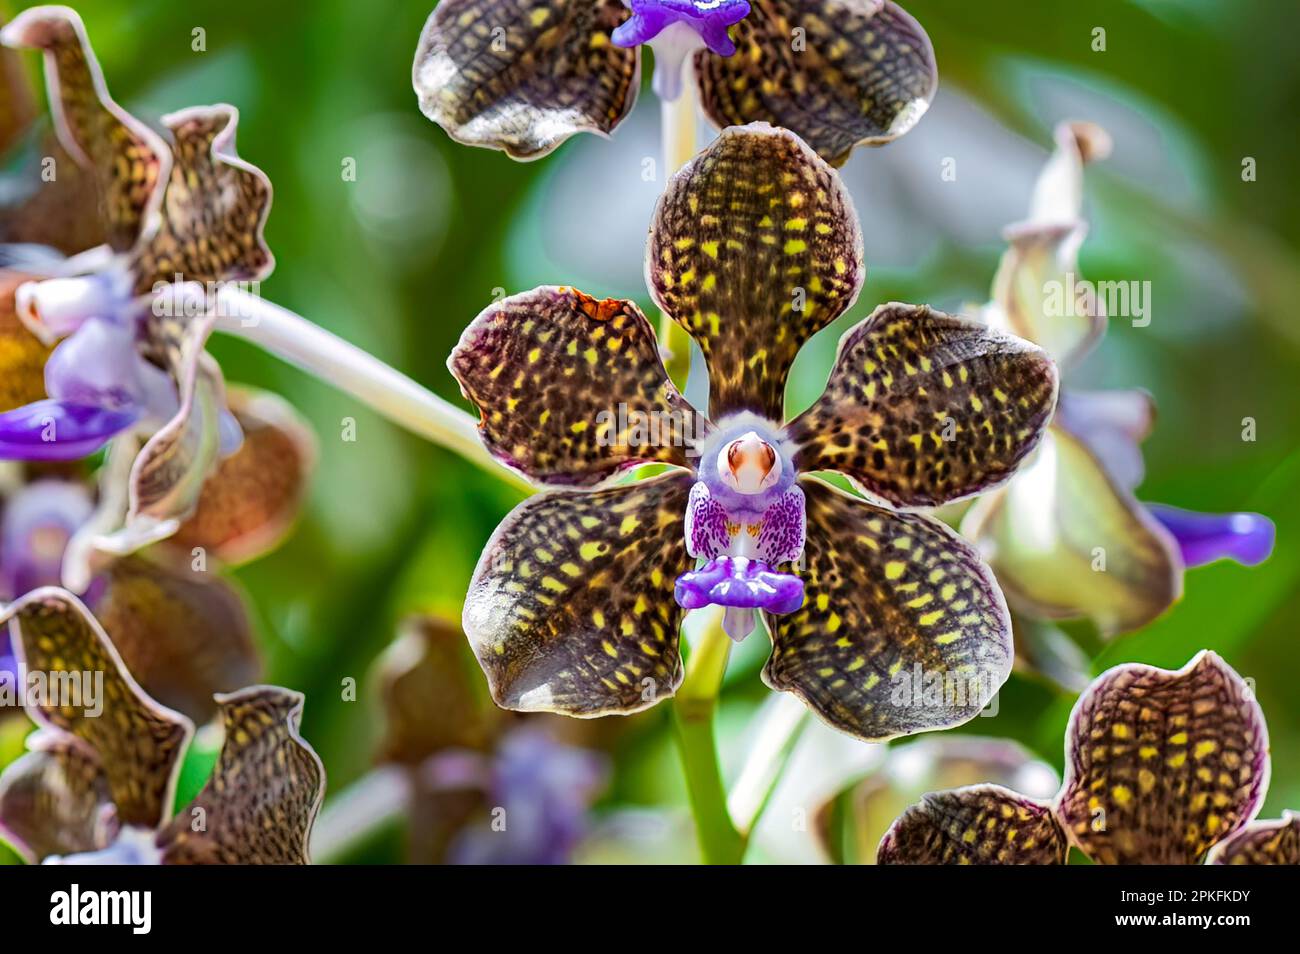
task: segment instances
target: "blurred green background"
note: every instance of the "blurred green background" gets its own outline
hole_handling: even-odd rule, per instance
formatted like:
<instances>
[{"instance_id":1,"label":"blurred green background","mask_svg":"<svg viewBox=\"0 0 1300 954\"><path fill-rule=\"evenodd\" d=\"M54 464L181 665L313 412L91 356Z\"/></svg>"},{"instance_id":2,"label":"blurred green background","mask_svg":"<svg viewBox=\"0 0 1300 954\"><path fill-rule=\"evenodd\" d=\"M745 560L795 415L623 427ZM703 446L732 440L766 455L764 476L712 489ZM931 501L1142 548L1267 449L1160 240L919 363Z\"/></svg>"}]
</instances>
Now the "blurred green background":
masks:
<instances>
[{"instance_id":1,"label":"blurred green background","mask_svg":"<svg viewBox=\"0 0 1300 954\"><path fill-rule=\"evenodd\" d=\"M1278 551L1259 569L1220 564L1188 574L1185 599L1152 627L1104 646L1083 627L1070 627L1100 669L1129 659L1177 667L1203 646L1213 648L1256 684L1272 734L1273 781L1264 816L1300 806L1300 590L1300 316L1300 198L1296 186L1300 61L1294 56L1296 5L1258 0L1100 0L1087 4L1014 0L914 0L906 5L935 41L942 88L931 112L907 138L883 150L859 150L845 168L867 235L869 279L857 307L815 340L797 366L791 401L806 404L821 389L840 333L884 300L925 302L950 309L985 300L1002 245L999 228L1022 217L1056 120L1097 120L1115 135L1115 155L1087 172L1091 233L1081 256L1087 278L1152 281L1154 318L1146 329L1118 319L1076 383L1148 388L1160 407L1141 498L1204 510L1259 509L1278 523ZM641 275L641 245L657 184L641 181L641 157L657 155L657 103L647 87L635 115L611 142L582 136L540 162L519 165L496 153L457 146L419 114L410 82L411 61L429 2L87 0L77 3L115 97L146 122L180 107L224 101L240 108L239 152L268 173L277 191L266 234L279 263L263 294L362 346L449 398L460 399L444 361L462 329L495 295L551 281L634 298L650 311ZM285 394L314 425L322 450L308 510L296 533L278 552L238 572L255 601L270 680L307 693L303 732L324 758L335 794L367 770L377 726L364 675L403 615L418 608L455 614L480 548L517 496L451 454L406 435L339 393L236 340L212 344L228 378ZM632 718L616 744L616 774L604 807L685 805L665 707ZM963 729L1017 739L1058 769L1070 696L1017 674L1003 691L1000 714ZM734 769L736 735L767 692L756 675L768 650L756 634L733 659L722 710L724 762ZM357 702L344 701L341 685L348 676L363 682ZM340 440L344 417L357 419L357 442ZM1257 182L1242 181L1243 158L1257 160ZM941 182L940 165L955 157L957 181ZM1259 424L1255 443L1240 437L1246 416ZM191 50L193 29L206 30L206 52ZM668 857L690 857L688 832ZM1106 30L1106 51L1093 51L1095 28ZM356 159L355 183L340 174L347 158Z\"/></svg>"}]
</instances>

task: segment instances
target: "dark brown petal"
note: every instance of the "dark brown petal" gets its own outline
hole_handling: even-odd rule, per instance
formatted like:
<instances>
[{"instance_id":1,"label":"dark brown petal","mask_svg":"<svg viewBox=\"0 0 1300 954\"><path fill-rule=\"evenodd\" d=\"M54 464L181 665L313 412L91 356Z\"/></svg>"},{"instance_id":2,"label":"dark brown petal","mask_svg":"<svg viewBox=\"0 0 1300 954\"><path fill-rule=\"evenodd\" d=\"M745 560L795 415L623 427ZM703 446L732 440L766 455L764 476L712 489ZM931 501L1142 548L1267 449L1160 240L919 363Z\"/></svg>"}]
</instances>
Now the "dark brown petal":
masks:
<instances>
[{"instance_id":1,"label":"dark brown petal","mask_svg":"<svg viewBox=\"0 0 1300 954\"><path fill-rule=\"evenodd\" d=\"M461 143L504 150L514 159L533 159L545 155L577 132L610 133L630 113L639 88L639 51L614 46L609 35L628 15L620 0L444 0L436 6L422 33L413 68L413 83L423 113Z\"/></svg>"},{"instance_id":2,"label":"dark brown petal","mask_svg":"<svg viewBox=\"0 0 1300 954\"><path fill-rule=\"evenodd\" d=\"M1249 823L1232 836L1214 846L1207 857L1207 863L1219 865L1300 865L1300 814L1287 811L1282 819L1259 820Z\"/></svg>"},{"instance_id":3,"label":"dark brown petal","mask_svg":"<svg viewBox=\"0 0 1300 954\"><path fill-rule=\"evenodd\" d=\"M1006 480L1040 441L1056 405L1057 371L1046 353L1020 339L989 330L982 324L917 306L894 303L881 306L841 339L837 360L822 398L790 425L790 437L802 447L797 461L802 470L839 470L870 492L898 506L935 506L983 491Z\"/></svg>"},{"instance_id":4,"label":"dark brown petal","mask_svg":"<svg viewBox=\"0 0 1300 954\"><path fill-rule=\"evenodd\" d=\"M304 697L299 693L273 686L255 686L217 698L226 735L212 777L190 806L178 813L157 836L163 864L309 864L310 832L325 791L325 770L318 756L299 734Z\"/></svg>"},{"instance_id":5,"label":"dark brown petal","mask_svg":"<svg viewBox=\"0 0 1300 954\"><path fill-rule=\"evenodd\" d=\"M785 383L796 354L806 340L853 305L865 277L862 237L852 203L837 174L792 133L760 123L724 131L718 139L673 177L659 203L651 227L646 271L654 300L700 343L709 371L710 413L714 420L746 409L783 422Z\"/></svg>"},{"instance_id":6,"label":"dark brown petal","mask_svg":"<svg viewBox=\"0 0 1300 954\"><path fill-rule=\"evenodd\" d=\"M878 864L954 865L994 865L1065 864L1069 845L1049 806L997 785L981 785L929 794L899 817L879 844Z\"/></svg>"}]
</instances>

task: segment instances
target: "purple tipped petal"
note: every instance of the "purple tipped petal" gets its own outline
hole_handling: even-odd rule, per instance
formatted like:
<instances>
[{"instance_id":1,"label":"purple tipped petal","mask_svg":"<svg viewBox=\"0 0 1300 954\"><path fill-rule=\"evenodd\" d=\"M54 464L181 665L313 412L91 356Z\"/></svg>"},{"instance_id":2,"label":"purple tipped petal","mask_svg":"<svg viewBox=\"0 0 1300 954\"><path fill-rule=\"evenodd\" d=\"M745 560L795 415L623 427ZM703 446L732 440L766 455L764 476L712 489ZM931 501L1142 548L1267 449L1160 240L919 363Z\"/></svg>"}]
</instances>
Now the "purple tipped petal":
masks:
<instances>
[{"instance_id":1,"label":"purple tipped petal","mask_svg":"<svg viewBox=\"0 0 1300 954\"><path fill-rule=\"evenodd\" d=\"M163 421L173 414L178 403L171 379L163 370L141 357L132 329L114 320L95 318L84 322L80 328L57 346L46 363L45 372L46 390L50 397L69 403L111 409L143 408Z\"/></svg>"},{"instance_id":2,"label":"purple tipped petal","mask_svg":"<svg viewBox=\"0 0 1300 954\"><path fill-rule=\"evenodd\" d=\"M778 614L794 612L803 604L804 588L802 580L790 574L775 572L769 564L740 557L722 557L709 562L701 569L682 574L676 580L675 599L685 609L695 609L710 605L752 609L759 608Z\"/></svg>"},{"instance_id":3,"label":"purple tipped petal","mask_svg":"<svg viewBox=\"0 0 1300 954\"><path fill-rule=\"evenodd\" d=\"M99 407L48 399L32 403L0 415L0 460L59 461L80 459L93 453L111 438L132 425L140 414L134 407L112 410Z\"/></svg>"},{"instance_id":4,"label":"purple tipped petal","mask_svg":"<svg viewBox=\"0 0 1300 954\"><path fill-rule=\"evenodd\" d=\"M81 484L50 480L41 480L24 486L8 498L0 525L0 593L7 599L15 598L37 587L60 584L62 562L67 543L74 532L90 518L94 508L89 493Z\"/></svg>"},{"instance_id":5,"label":"purple tipped petal","mask_svg":"<svg viewBox=\"0 0 1300 954\"><path fill-rule=\"evenodd\" d=\"M628 49L654 40L668 27L677 23L684 23L696 32L710 50L721 56L732 56L736 49L727 32L728 28L746 17L750 11L749 0L631 0L632 17L610 34L614 44Z\"/></svg>"},{"instance_id":6,"label":"purple tipped petal","mask_svg":"<svg viewBox=\"0 0 1300 954\"><path fill-rule=\"evenodd\" d=\"M1254 513L1207 514L1153 503L1146 508L1176 539L1186 567L1198 567L1226 557L1249 567L1264 562L1272 553L1275 537L1275 526L1268 517Z\"/></svg>"}]
</instances>

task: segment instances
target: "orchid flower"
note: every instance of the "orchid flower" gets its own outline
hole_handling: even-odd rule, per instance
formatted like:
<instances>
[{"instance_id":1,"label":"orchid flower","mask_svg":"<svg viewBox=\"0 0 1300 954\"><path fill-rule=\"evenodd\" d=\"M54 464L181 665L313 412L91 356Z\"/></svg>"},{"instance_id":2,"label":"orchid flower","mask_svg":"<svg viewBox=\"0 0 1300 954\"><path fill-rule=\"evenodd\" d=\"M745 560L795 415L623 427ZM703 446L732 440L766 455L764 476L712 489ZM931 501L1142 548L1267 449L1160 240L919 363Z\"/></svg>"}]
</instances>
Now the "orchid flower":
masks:
<instances>
[{"instance_id":1,"label":"orchid flower","mask_svg":"<svg viewBox=\"0 0 1300 954\"><path fill-rule=\"evenodd\" d=\"M879 739L961 723L979 711L1006 678L1011 662L1010 626L1002 596L976 552L936 519L895 508L924 508L982 491L1005 479L1036 445L1056 400L1056 368L1039 348L925 307L887 304L845 334L825 394L788 424L783 415L786 377L803 342L853 306L864 278L860 228L851 203L835 172L794 134L762 123L730 129L672 179L650 226L647 278L655 302L698 341L709 371L711 421L687 403L666 374L652 327L632 301L595 300L571 288L543 287L493 304L467 328L448 365L480 412L482 438L495 457L554 490L525 501L506 518L484 550L465 601L464 626L499 706L588 716L639 711L674 693L682 679L678 630L687 609L725 606L727 633L744 639L764 612L774 645L764 678L772 688L793 692L832 725L863 738ZM979 686L932 706L894 699L896 677L914 668ZM837 469L886 506L855 497L810 474ZM627 484L611 481L644 461L668 464L668 473Z\"/></svg>"},{"instance_id":2,"label":"orchid flower","mask_svg":"<svg viewBox=\"0 0 1300 954\"><path fill-rule=\"evenodd\" d=\"M1066 740L1066 778L1053 800L1033 799L998 785L977 785L929 794L895 821L879 846L878 861L883 864L1062 864L1072 844L1095 862L1105 864L1194 864L1203 859L1212 864L1300 864L1300 817L1290 813L1280 821L1255 821L1267 788L1269 773L1268 737L1264 717L1250 686L1215 653L1204 650L1177 672L1139 664L1123 664L1104 672L1078 699L1070 717Z\"/></svg>"},{"instance_id":3,"label":"orchid flower","mask_svg":"<svg viewBox=\"0 0 1300 954\"><path fill-rule=\"evenodd\" d=\"M857 144L883 144L906 133L925 113L938 85L933 46L919 23L889 0L597 0L442 0L427 21L416 54L412 80L423 112L459 142L502 150L517 160L546 156L575 132L609 135L630 113L639 91L642 44L655 50L654 90L663 100L674 101L697 88L702 111L720 128L762 121L789 128L833 166L843 163Z\"/></svg>"},{"instance_id":4,"label":"orchid flower","mask_svg":"<svg viewBox=\"0 0 1300 954\"><path fill-rule=\"evenodd\" d=\"M1184 570L1226 557L1251 566L1269 558L1275 527L1266 517L1253 513L1201 514L1137 501L1132 494L1144 476L1140 444L1154 423L1153 399L1143 391L1086 392L1063 390L1054 422L1038 453L1004 489L977 502L962 523L962 532L977 543L994 569L1014 609L1037 618L1089 617L1106 636L1139 628L1161 614L1181 596ZM1067 122L1056 129L1056 150L1036 184L1029 219L1008 229L1009 244L994 283L993 300L983 313L989 324L1034 341L1051 352L1067 375L1103 336L1108 316L1090 286L1077 281L1077 255L1088 226L1082 215L1084 165L1110 154L1111 140L1099 126ZM1077 299L1052 312L1048 287L1079 290ZM1098 555L1104 560L1104 572L1098 571Z\"/></svg>"},{"instance_id":5,"label":"orchid flower","mask_svg":"<svg viewBox=\"0 0 1300 954\"><path fill-rule=\"evenodd\" d=\"M30 861L61 861L80 864L306 864L310 829L323 796L325 777L320 759L299 734L303 696L273 686L256 686L216 697L225 736L212 777L192 803L173 815L173 804L182 758L195 729L190 719L157 703L142 690L95 619L72 593L52 587L33 591L7 607L0 620L10 624L19 658L31 671L49 673L51 686L91 673L103 675L102 691L62 699L42 692L28 711L40 728L29 740L30 751L0 773L0 832Z\"/></svg>"}]
</instances>

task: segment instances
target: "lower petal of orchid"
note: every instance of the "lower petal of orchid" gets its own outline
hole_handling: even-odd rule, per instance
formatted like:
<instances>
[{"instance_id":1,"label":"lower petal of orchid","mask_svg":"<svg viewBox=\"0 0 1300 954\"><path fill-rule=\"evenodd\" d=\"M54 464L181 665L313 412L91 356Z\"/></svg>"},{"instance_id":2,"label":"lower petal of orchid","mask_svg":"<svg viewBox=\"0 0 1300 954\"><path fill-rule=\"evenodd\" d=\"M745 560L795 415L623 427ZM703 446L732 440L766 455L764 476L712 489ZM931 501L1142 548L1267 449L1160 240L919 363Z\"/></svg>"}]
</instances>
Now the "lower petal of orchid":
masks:
<instances>
[{"instance_id":1,"label":"lower petal of orchid","mask_svg":"<svg viewBox=\"0 0 1300 954\"><path fill-rule=\"evenodd\" d=\"M978 785L970 787L931 793L897 819L879 845L877 863L884 865L994 865L1065 864L1069 844L1049 805L996 785Z\"/></svg>"},{"instance_id":2,"label":"lower petal of orchid","mask_svg":"<svg viewBox=\"0 0 1300 954\"><path fill-rule=\"evenodd\" d=\"M1300 865L1300 814L1287 811L1282 819L1252 821L1231 837L1215 845L1207 857L1207 864L1224 865Z\"/></svg>"},{"instance_id":3,"label":"lower petal of orchid","mask_svg":"<svg viewBox=\"0 0 1300 954\"><path fill-rule=\"evenodd\" d=\"M423 113L459 142L504 150L515 159L534 159L549 153L576 132L610 133L628 115L639 90L639 52L614 45L609 36L628 16L622 0L586 0L580 3L525 3L520 0L442 0L428 19L420 40L413 69L413 83Z\"/></svg>"},{"instance_id":4,"label":"lower petal of orchid","mask_svg":"<svg viewBox=\"0 0 1300 954\"><path fill-rule=\"evenodd\" d=\"M1231 559L1248 567L1263 563L1272 554L1276 532L1273 522L1265 516L1255 513L1237 513L1219 514L1201 513L1165 505L1147 504L1146 508L1157 521L1170 532L1177 543L1184 563L1189 568L1201 566L1222 559Z\"/></svg>"},{"instance_id":5,"label":"lower petal of orchid","mask_svg":"<svg viewBox=\"0 0 1300 954\"><path fill-rule=\"evenodd\" d=\"M29 862L39 862L48 857L98 850L113 842L118 826L104 773L94 752L74 737L57 730L34 733L27 743L30 751L9 765L0 776L0 830Z\"/></svg>"},{"instance_id":6,"label":"lower petal of orchid","mask_svg":"<svg viewBox=\"0 0 1300 954\"><path fill-rule=\"evenodd\" d=\"M46 399L0 414L0 460L59 461L78 460L96 452L113 437L131 427L139 419L139 410L134 408L108 409L103 407Z\"/></svg>"},{"instance_id":7,"label":"lower petal of orchid","mask_svg":"<svg viewBox=\"0 0 1300 954\"><path fill-rule=\"evenodd\" d=\"M1253 818L1262 801L1269 773L1267 729L1251 687L1218 656L1205 650L1178 672L1137 664L1120 665L1103 673L1077 701L1070 719L1066 745L1066 778L1058 803L1058 817L1075 844L1096 862L1107 864L1193 864L1209 849Z\"/></svg>"},{"instance_id":8,"label":"lower petal of orchid","mask_svg":"<svg viewBox=\"0 0 1300 954\"><path fill-rule=\"evenodd\" d=\"M1011 620L991 572L969 545L932 517L889 510L848 495L813 477L800 479L808 501L807 552L799 573L807 591L801 610L769 620L774 648L763 675L774 689L794 692L833 727L871 741L962 724L979 714L1006 680L1012 665Z\"/></svg>"},{"instance_id":9,"label":"lower petal of orchid","mask_svg":"<svg viewBox=\"0 0 1300 954\"><path fill-rule=\"evenodd\" d=\"M182 754L192 734L194 725L185 716L160 706L140 688L98 622L78 599L63 590L51 587L36 590L8 605L0 616L0 623L9 622L19 661L31 672L46 672L50 679L67 680L80 687L89 673L103 681L67 699L48 697L28 709L28 714L43 727L70 733L90 748L102 766L110 795L122 824L153 828L169 816Z\"/></svg>"},{"instance_id":10,"label":"lower petal of orchid","mask_svg":"<svg viewBox=\"0 0 1300 954\"><path fill-rule=\"evenodd\" d=\"M925 114L938 86L933 46L921 25L897 4L884 0L752 0L753 11L734 28L736 56L701 53L696 59L704 111L721 129L761 120L792 130L829 162L842 165L857 144L881 145L905 134Z\"/></svg>"},{"instance_id":11,"label":"lower petal of orchid","mask_svg":"<svg viewBox=\"0 0 1300 954\"><path fill-rule=\"evenodd\" d=\"M1090 617L1105 636L1133 630L1156 618L1181 596L1183 567L1174 539L1125 489L1116 484L1083 442L1059 427L1052 426L1038 451L1002 490L978 500L963 520L961 532L976 543L994 570L1013 607L1028 616L1051 619Z\"/></svg>"},{"instance_id":12,"label":"lower petal of orchid","mask_svg":"<svg viewBox=\"0 0 1300 954\"><path fill-rule=\"evenodd\" d=\"M224 739L212 777L189 807L181 811L159 832L157 840L164 864L250 864L309 865L310 833L325 792L325 771L319 756L299 733L304 697L299 693L273 686L255 686L216 698L222 718ZM193 820L201 810L207 824L196 830Z\"/></svg>"},{"instance_id":13,"label":"lower petal of orchid","mask_svg":"<svg viewBox=\"0 0 1300 954\"><path fill-rule=\"evenodd\" d=\"M777 572L763 561L741 557L722 557L708 562L704 567L680 575L675 582L675 597L679 605L686 609L697 609L710 605L748 609L762 609L775 614L783 614L795 611L803 604L804 584L799 578L790 574Z\"/></svg>"},{"instance_id":14,"label":"lower petal of orchid","mask_svg":"<svg viewBox=\"0 0 1300 954\"><path fill-rule=\"evenodd\" d=\"M642 710L674 694L682 678L678 631L684 612L672 599L674 580L690 566L681 525L692 478L676 471L653 479L591 492L559 491L528 498L503 521L485 548L465 600L463 624L498 706L525 711L555 711L585 717Z\"/></svg>"}]
</instances>

